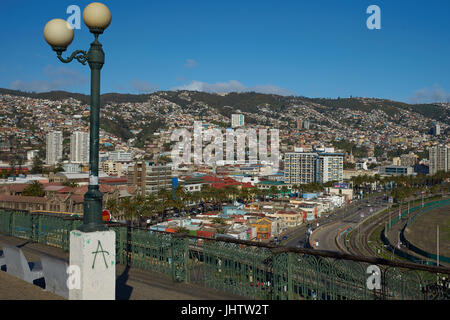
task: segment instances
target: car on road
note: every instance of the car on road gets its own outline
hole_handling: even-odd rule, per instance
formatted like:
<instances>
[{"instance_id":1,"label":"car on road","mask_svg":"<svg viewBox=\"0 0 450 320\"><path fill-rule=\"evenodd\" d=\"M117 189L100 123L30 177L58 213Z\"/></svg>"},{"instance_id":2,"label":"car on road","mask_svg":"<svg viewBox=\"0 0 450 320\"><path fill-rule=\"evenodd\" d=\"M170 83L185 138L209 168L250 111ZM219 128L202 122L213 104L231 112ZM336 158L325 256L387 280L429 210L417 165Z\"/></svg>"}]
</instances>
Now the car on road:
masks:
<instances>
[{"instance_id":1,"label":"car on road","mask_svg":"<svg viewBox=\"0 0 450 320\"><path fill-rule=\"evenodd\" d=\"M283 236L282 239L283 240L287 240L288 237L287 236Z\"/></svg>"}]
</instances>

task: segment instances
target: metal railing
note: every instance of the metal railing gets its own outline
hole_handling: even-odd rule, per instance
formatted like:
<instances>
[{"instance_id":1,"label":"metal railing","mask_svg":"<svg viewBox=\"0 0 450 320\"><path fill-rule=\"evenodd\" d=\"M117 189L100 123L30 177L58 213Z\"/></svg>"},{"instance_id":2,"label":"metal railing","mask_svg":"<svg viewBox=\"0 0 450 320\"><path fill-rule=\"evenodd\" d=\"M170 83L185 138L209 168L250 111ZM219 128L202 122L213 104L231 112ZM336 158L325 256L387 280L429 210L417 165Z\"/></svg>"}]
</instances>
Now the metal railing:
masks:
<instances>
[{"instance_id":1,"label":"metal railing","mask_svg":"<svg viewBox=\"0 0 450 320\"><path fill-rule=\"evenodd\" d=\"M269 244L224 238L214 239L190 236L185 234L171 234L146 230L115 223L108 226L116 232L116 262L144 270L166 274L175 281L195 284L252 299L317 299L321 300L378 299L414 299L425 300L450 298L449 278L450 268L435 267L390 261L378 258L362 257L332 252L295 248L279 247ZM0 233L69 250L69 232L82 224L81 219L41 214L31 214L25 211L15 211L7 209L0 209ZM380 272L376 274L367 271L369 266L377 266ZM379 288L368 284L380 284Z\"/></svg>"}]
</instances>

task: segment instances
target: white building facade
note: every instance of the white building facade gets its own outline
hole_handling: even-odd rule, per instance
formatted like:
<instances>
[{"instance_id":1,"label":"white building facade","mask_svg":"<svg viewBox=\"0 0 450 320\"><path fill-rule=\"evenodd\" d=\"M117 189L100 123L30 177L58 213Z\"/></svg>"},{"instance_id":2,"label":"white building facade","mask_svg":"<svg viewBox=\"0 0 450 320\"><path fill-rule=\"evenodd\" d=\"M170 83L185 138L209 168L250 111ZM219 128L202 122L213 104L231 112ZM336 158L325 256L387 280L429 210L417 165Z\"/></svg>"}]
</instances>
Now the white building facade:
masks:
<instances>
[{"instance_id":1,"label":"white building facade","mask_svg":"<svg viewBox=\"0 0 450 320\"><path fill-rule=\"evenodd\" d=\"M85 164L89 163L89 133L80 131L74 131L71 137L70 154L70 159L72 163L76 163Z\"/></svg>"},{"instance_id":2,"label":"white building facade","mask_svg":"<svg viewBox=\"0 0 450 320\"><path fill-rule=\"evenodd\" d=\"M49 165L54 165L58 163L58 162L62 160L63 150L63 135L61 131L53 131L49 132L46 138L46 163Z\"/></svg>"}]
</instances>

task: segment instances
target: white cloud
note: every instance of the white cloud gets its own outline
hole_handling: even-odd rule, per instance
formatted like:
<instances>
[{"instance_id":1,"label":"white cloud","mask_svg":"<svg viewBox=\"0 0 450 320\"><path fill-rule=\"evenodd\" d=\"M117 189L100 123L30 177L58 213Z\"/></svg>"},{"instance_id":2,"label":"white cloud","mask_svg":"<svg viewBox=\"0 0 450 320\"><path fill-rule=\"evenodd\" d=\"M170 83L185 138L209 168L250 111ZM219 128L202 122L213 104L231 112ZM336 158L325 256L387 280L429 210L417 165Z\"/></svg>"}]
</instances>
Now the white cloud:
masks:
<instances>
[{"instance_id":1,"label":"white cloud","mask_svg":"<svg viewBox=\"0 0 450 320\"><path fill-rule=\"evenodd\" d=\"M193 68L197 66L197 62L193 59L187 59L186 62L185 66L189 68Z\"/></svg>"},{"instance_id":2,"label":"white cloud","mask_svg":"<svg viewBox=\"0 0 450 320\"><path fill-rule=\"evenodd\" d=\"M415 91L412 97L411 97L407 99L409 103L417 104L422 103L446 102L450 102L450 93L445 92L439 85L435 84L432 88L423 88Z\"/></svg>"},{"instance_id":3,"label":"white cloud","mask_svg":"<svg viewBox=\"0 0 450 320\"><path fill-rule=\"evenodd\" d=\"M179 90L198 91L210 93L219 93L242 92L256 92L261 93L283 95L285 96L290 95L294 94L289 90L272 85L264 85L249 87L243 84L236 80L231 80L227 82L219 82L211 84L195 80L190 83L186 85L174 87L170 90Z\"/></svg>"},{"instance_id":4,"label":"white cloud","mask_svg":"<svg viewBox=\"0 0 450 320\"><path fill-rule=\"evenodd\" d=\"M49 65L44 68L42 74L48 79L42 80L25 81L19 80L14 81L10 84L10 88L14 90L18 90L30 92L45 92L57 90L67 89L74 86L78 85L82 85L87 83L87 78L80 73L76 71L63 67L54 67Z\"/></svg>"},{"instance_id":5,"label":"white cloud","mask_svg":"<svg viewBox=\"0 0 450 320\"><path fill-rule=\"evenodd\" d=\"M153 85L145 81L144 81L137 79L133 79L130 84L131 90L136 91L140 94L144 94L151 93L157 90L158 88L158 86Z\"/></svg>"}]
</instances>

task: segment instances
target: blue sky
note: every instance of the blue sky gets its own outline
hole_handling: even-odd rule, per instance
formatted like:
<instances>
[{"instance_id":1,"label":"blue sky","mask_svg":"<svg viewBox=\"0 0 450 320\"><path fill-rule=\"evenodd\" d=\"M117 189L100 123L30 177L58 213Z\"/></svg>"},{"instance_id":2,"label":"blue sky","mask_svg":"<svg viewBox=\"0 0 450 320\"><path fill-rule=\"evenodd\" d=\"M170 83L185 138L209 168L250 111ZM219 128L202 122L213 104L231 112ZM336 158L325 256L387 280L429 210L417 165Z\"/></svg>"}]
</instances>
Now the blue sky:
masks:
<instances>
[{"instance_id":1,"label":"blue sky","mask_svg":"<svg viewBox=\"0 0 450 320\"><path fill-rule=\"evenodd\" d=\"M270 1L236 0L218 1L189 0L178 1L110 0L105 2L113 14L112 24L101 38L107 58L102 74L102 92L145 93L153 90L192 89L215 92L250 90L315 97L339 97L357 96L385 98L409 102L450 101L450 0L415 1L411 0L370 1L360 0ZM30 91L64 90L89 94L89 68L78 63L61 64L43 38L42 32L46 22L54 18L69 18L66 10L69 5L78 5L82 9L92 1L70 0L0 0L0 38L2 42L2 58L0 62L0 87ZM75 39L66 54L77 49L88 49L92 36L82 22L81 30L75 30ZM381 8L381 30L370 30L366 27L367 7L374 4Z\"/></svg>"}]
</instances>

